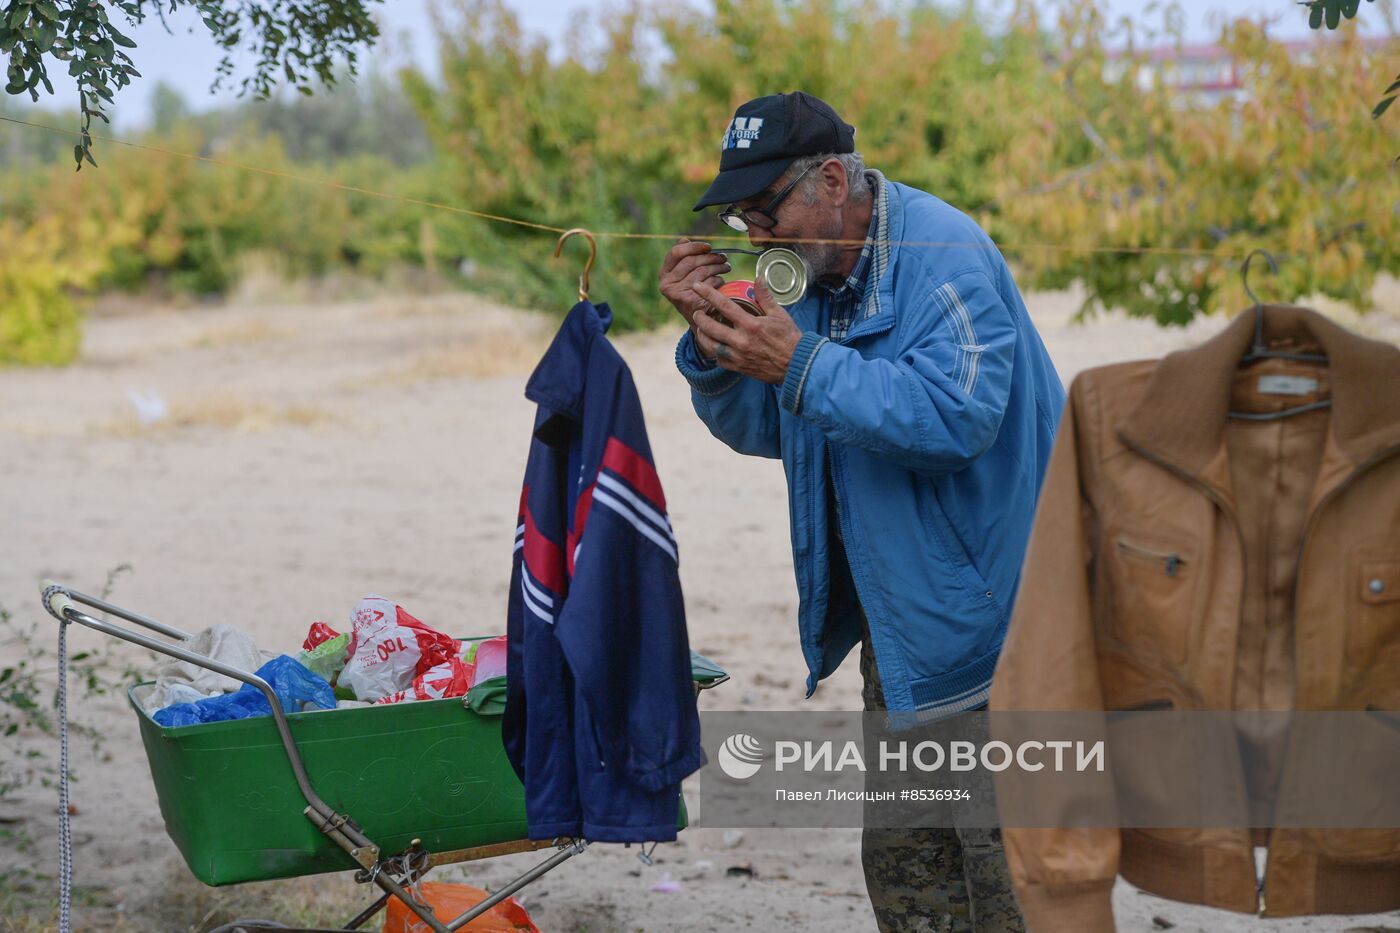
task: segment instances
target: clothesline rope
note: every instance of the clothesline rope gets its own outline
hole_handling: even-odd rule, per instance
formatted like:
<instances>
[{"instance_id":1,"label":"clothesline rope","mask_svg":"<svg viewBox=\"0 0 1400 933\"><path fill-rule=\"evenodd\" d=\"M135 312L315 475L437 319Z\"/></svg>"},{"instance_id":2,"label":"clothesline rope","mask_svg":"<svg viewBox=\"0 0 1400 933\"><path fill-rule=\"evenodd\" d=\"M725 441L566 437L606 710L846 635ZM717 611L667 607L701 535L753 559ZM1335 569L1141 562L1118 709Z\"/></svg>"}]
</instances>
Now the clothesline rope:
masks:
<instances>
[{"instance_id":1,"label":"clothesline rope","mask_svg":"<svg viewBox=\"0 0 1400 933\"><path fill-rule=\"evenodd\" d=\"M402 203L555 234L561 234L572 228L546 224L475 210L437 201L409 197L329 180L134 142L92 133L89 138L118 146L200 162L216 166ZM982 249L995 248L1005 252L1021 252L1037 250L1055 252L1193 256L1221 261L1241 261L1243 256L1204 248L1137 246L1100 246L1040 243L995 243L990 248L986 243L947 241L882 241L881 245L920 248L954 249L959 248ZM711 241L749 243L747 236L740 234L722 234L699 236L692 233L659 233L591 230L595 237L611 239L656 240L700 239ZM79 132L0 115L0 121L63 135L78 136ZM864 239L797 238L785 239L785 243L849 245L858 246L866 244Z\"/></svg>"}]
</instances>

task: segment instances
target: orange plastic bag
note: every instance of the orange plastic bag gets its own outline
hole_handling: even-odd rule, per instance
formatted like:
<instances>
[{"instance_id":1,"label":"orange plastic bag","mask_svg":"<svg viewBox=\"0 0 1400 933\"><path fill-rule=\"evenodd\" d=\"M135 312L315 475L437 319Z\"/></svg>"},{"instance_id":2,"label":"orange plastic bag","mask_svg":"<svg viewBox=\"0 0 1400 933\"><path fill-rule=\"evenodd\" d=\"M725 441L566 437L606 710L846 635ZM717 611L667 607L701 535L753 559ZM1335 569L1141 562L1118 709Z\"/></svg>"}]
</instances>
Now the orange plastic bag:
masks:
<instances>
[{"instance_id":1,"label":"orange plastic bag","mask_svg":"<svg viewBox=\"0 0 1400 933\"><path fill-rule=\"evenodd\" d=\"M425 882L420 886L424 897L439 921L447 923L490 896L486 891L466 884L438 882ZM507 898L461 929L470 933L541 933L524 908L513 898ZM387 906L384 933L426 933L431 929L396 897L390 897Z\"/></svg>"}]
</instances>

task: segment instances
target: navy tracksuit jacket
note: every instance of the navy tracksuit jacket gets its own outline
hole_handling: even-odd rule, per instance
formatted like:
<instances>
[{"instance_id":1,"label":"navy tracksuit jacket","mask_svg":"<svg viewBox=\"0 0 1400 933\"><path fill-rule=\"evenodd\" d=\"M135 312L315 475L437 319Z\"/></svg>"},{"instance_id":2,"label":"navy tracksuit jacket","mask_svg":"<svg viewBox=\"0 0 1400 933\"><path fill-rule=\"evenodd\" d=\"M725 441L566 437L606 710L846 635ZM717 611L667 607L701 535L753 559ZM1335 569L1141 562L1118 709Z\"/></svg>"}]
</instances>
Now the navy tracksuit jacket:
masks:
<instances>
[{"instance_id":1,"label":"navy tracksuit jacket","mask_svg":"<svg viewBox=\"0 0 1400 933\"><path fill-rule=\"evenodd\" d=\"M689 665L689 650L675 544L631 372L604 334L612 319L609 307L582 301L573 307L527 385L525 396L539 405L527 466L516 537L508 616L508 689L502 732L507 755L525 786L529 838L577 837L614 843L675 839L680 781L705 762Z\"/></svg>"}]
</instances>

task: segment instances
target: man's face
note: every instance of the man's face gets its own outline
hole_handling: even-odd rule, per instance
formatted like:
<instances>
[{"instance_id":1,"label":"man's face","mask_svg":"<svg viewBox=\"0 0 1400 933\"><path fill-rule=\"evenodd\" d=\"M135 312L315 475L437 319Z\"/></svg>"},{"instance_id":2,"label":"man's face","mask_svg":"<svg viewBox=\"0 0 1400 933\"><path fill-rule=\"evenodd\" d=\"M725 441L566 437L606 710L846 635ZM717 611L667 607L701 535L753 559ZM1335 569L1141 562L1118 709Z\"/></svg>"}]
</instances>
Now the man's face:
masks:
<instances>
[{"instance_id":1,"label":"man's face","mask_svg":"<svg viewBox=\"0 0 1400 933\"><path fill-rule=\"evenodd\" d=\"M778 223L766 230L750 223L748 233L751 244L758 248L785 246L793 250L808 263L813 281L836 276L840 261L840 244L835 242L795 242L806 240L839 240L842 232L841 212L823 196L820 184L822 177L819 168L807 177L816 176L818 187L817 198L808 204L809 190L804 180L771 212ZM791 172L787 172L769 188L754 197L737 203L736 207L742 210L766 207L790 180Z\"/></svg>"}]
</instances>

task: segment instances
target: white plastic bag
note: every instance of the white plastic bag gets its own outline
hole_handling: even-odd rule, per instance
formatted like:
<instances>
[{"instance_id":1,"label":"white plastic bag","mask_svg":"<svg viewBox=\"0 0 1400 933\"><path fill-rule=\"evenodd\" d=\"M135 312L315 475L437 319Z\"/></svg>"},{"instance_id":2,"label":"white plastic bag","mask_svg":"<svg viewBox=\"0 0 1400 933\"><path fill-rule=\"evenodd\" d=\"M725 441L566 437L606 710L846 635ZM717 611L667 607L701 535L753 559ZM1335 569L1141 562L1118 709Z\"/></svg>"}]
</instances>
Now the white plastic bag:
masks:
<instances>
[{"instance_id":1,"label":"white plastic bag","mask_svg":"<svg viewBox=\"0 0 1400 933\"><path fill-rule=\"evenodd\" d=\"M337 682L342 686L349 687L360 701L372 702L410 688L415 678L456 655L457 643L451 637L431 629L391 601L371 594L360 601L350 615L353 631L348 651L349 658Z\"/></svg>"}]
</instances>

